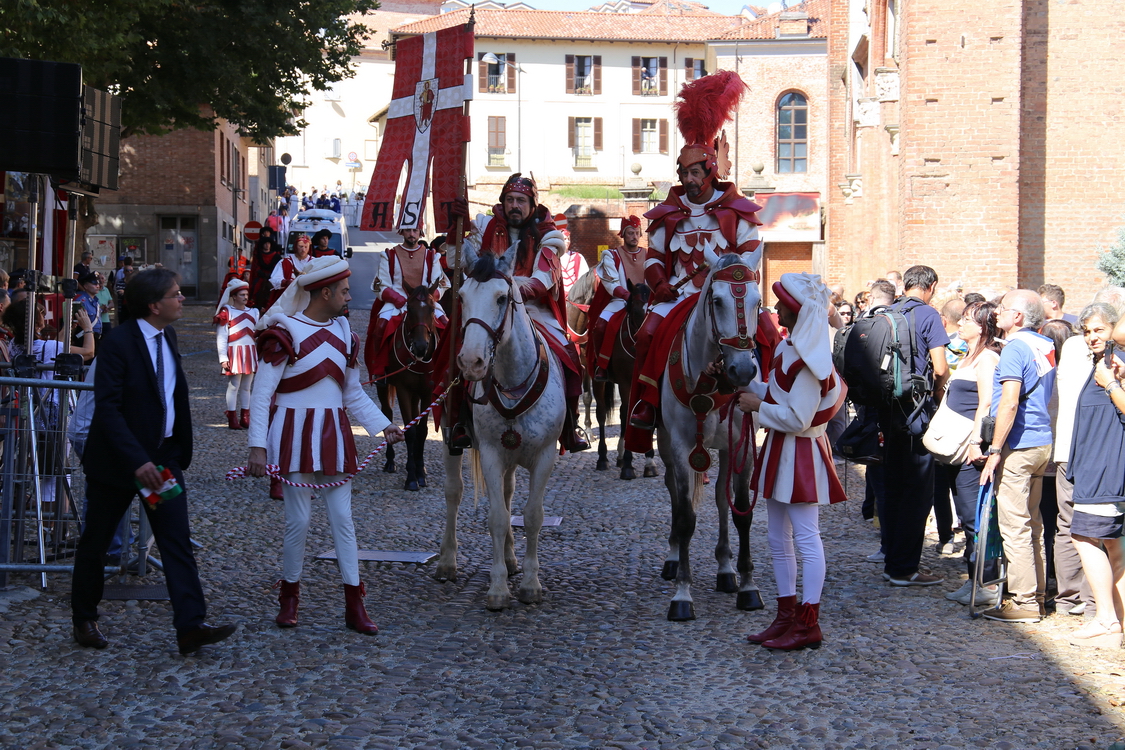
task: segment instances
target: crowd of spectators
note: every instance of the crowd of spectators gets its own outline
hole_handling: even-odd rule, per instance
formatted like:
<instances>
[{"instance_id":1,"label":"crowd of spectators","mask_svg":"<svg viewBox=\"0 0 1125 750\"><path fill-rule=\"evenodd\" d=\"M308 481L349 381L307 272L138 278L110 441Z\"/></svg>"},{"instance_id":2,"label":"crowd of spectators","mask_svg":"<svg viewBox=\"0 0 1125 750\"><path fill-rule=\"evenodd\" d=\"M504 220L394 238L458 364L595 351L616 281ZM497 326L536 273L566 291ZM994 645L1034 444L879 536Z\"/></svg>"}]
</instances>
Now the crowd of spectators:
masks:
<instances>
[{"instance_id":1,"label":"crowd of spectators","mask_svg":"<svg viewBox=\"0 0 1125 750\"><path fill-rule=\"evenodd\" d=\"M1122 546L1125 497L1125 365L1115 346L1125 346L1125 288L1109 286L1099 290L1077 314L1066 312L1066 295L1060 286L1048 283L1035 290L964 290L956 283L942 290L934 270L918 265L901 274L892 270L849 299L840 285L832 289L832 301L846 329L856 320L906 303L916 311L915 371L927 373L933 388L925 414L933 415L939 404L973 423L966 456L955 463L937 463L920 440L926 428L892 423L888 414L879 412L883 459L868 466L864 518L873 518L880 529L881 548L866 559L884 564L884 577L892 586L932 586L945 583L941 577L919 567L928 517L932 510L940 555L962 554L969 579L945 598L969 605L975 568L978 499L993 491L1007 577L994 586L1000 574L996 559L989 561L976 592L975 605L990 607L983 615L990 620L1007 623L1037 622L1051 611L1087 617L1069 638L1077 646L1120 647L1125 613L1125 550Z\"/></svg>"}]
</instances>

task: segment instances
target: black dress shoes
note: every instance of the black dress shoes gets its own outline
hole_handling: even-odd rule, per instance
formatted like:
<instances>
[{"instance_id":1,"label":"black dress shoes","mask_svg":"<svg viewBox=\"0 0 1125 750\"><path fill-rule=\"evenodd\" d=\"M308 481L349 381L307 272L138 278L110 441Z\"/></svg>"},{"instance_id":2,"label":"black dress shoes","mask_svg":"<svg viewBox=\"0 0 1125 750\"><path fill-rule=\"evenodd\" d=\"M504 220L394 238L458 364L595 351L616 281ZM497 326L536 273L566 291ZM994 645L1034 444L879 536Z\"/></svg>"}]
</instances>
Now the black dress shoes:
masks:
<instances>
[{"instance_id":1,"label":"black dress shoes","mask_svg":"<svg viewBox=\"0 0 1125 750\"><path fill-rule=\"evenodd\" d=\"M180 654L185 655L196 651L205 645L217 643L233 635L237 629L236 625L211 626L203 623L199 628L178 634L177 640Z\"/></svg>"},{"instance_id":2,"label":"black dress shoes","mask_svg":"<svg viewBox=\"0 0 1125 750\"><path fill-rule=\"evenodd\" d=\"M95 621L88 620L82 623L74 625L73 633L75 641L81 646L99 649L105 649L108 645L108 641L101 633Z\"/></svg>"}]
</instances>

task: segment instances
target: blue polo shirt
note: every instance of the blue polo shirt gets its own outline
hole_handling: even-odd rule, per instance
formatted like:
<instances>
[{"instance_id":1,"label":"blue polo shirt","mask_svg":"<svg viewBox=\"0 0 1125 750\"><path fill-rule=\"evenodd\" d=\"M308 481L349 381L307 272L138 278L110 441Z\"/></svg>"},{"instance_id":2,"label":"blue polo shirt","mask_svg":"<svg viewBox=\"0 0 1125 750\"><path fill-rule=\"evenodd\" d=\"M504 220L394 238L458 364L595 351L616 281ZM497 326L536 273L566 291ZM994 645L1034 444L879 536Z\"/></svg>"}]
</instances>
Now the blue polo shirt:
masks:
<instances>
[{"instance_id":1,"label":"blue polo shirt","mask_svg":"<svg viewBox=\"0 0 1125 750\"><path fill-rule=\"evenodd\" d=\"M1053 355L1053 343L1051 339L1029 330L1021 330L1002 349L994 376L993 395L990 412L993 417L997 415L1002 392L1002 384L1007 381L1019 381L1021 400L1030 392L1029 396L1019 404L1013 425L1005 443L1013 450L1050 445L1053 441L1048 405L1052 396L1056 374L1052 357L1048 358L1048 351Z\"/></svg>"}]
</instances>

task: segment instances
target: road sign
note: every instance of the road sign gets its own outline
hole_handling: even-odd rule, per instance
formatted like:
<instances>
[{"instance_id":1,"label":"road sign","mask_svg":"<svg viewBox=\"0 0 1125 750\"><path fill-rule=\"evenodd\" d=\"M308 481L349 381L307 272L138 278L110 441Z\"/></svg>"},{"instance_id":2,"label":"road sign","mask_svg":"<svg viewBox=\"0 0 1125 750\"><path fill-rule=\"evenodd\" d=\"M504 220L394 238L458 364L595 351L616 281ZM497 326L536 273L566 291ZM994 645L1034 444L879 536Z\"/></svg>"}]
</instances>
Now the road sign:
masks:
<instances>
[{"instance_id":1,"label":"road sign","mask_svg":"<svg viewBox=\"0 0 1125 750\"><path fill-rule=\"evenodd\" d=\"M348 160L351 162L357 162L358 160L358 156L356 152L349 152L348 156Z\"/></svg>"},{"instance_id":2,"label":"road sign","mask_svg":"<svg viewBox=\"0 0 1125 750\"><path fill-rule=\"evenodd\" d=\"M256 242L259 238L262 227L262 224L256 221L251 221L246 223L244 230L244 238L252 242Z\"/></svg>"}]
</instances>

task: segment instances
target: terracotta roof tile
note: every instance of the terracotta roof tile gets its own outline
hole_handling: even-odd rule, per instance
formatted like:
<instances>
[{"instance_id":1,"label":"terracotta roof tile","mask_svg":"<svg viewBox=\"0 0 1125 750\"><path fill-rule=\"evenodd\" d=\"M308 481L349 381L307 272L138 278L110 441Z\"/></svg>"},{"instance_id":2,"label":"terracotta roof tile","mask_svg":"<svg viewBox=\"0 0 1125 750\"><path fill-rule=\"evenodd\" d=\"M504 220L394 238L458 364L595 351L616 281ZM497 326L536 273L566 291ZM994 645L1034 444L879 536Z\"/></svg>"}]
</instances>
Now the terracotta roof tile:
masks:
<instances>
[{"instance_id":1,"label":"terracotta roof tile","mask_svg":"<svg viewBox=\"0 0 1125 750\"><path fill-rule=\"evenodd\" d=\"M723 40L765 40L778 38L777 29L781 13L794 13L803 12L808 15L809 27L809 38L827 38L829 10L829 0L807 0L807 1L779 12L769 14L749 21L716 38Z\"/></svg>"},{"instance_id":2,"label":"terracotta roof tile","mask_svg":"<svg viewBox=\"0 0 1125 750\"><path fill-rule=\"evenodd\" d=\"M569 40L681 42L699 42L720 37L745 22L742 18L729 16L663 15L658 19L649 14L633 13L625 14L557 11L477 10L476 15L476 36L482 37ZM394 36L409 36L431 32L467 22L469 11L460 10L397 27L393 32Z\"/></svg>"}]
</instances>

